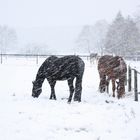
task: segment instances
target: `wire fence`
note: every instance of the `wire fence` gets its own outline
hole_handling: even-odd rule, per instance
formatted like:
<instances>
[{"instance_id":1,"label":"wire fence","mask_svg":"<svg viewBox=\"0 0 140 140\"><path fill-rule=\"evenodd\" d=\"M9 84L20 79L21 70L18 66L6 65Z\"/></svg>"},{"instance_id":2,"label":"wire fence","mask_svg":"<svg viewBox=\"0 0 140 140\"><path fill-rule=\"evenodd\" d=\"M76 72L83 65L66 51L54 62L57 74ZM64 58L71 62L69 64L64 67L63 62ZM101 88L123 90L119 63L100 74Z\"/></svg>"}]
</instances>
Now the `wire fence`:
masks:
<instances>
[{"instance_id":1,"label":"wire fence","mask_svg":"<svg viewBox=\"0 0 140 140\"><path fill-rule=\"evenodd\" d=\"M134 93L134 100L137 101L138 101L138 94L140 94L140 91L138 91L138 80L140 79L138 79L140 76L137 75L140 75L140 72L134 68L133 68L129 66L128 69L128 79L127 77L128 81L127 79L128 87L128 92L132 92L133 91ZM7 59L10 58L22 58L26 59L24 58L28 59L29 57L30 61L33 57L33 63L35 64L39 64L39 60L41 61L42 58L46 58L45 59L50 56L52 55L38 54L0 54L0 62L1 64L6 63ZM90 55L77 55L80 57L87 60L91 60ZM55 56L59 57L65 56L67 55L62 55L61 56L60 54ZM96 57L98 58L94 58L98 60L100 56ZM135 89L133 90L132 90L132 86Z\"/></svg>"},{"instance_id":2,"label":"wire fence","mask_svg":"<svg viewBox=\"0 0 140 140\"><path fill-rule=\"evenodd\" d=\"M0 63L3 64L5 59L6 58L11 57L26 58L34 58L36 63L37 65L39 61L39 58L46 58L52 55L46 54L48 55L42 54L0 54ZM77 55L80 57L88 60L90 57L89 55ZM66 56L67 55L63 55L59 54L60 55L54 55L58 57Z\"/></svg>"}]
</instances>

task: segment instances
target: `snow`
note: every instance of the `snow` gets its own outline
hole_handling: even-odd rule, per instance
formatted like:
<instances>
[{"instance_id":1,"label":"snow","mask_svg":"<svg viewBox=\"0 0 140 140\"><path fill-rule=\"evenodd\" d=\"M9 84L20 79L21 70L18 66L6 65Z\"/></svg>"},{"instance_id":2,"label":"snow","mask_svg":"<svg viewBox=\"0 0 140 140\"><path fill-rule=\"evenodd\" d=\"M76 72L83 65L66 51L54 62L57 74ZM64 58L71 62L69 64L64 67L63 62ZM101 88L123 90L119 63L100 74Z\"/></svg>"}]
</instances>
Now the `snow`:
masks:
<instances>
[{"instance_id":1,"label":"snow","mask_svg":"<svg viewBox=\"0 0 140 140\"><path fill-rule=\"evenodd\" d=\"M98 92L99 77L97 69L97 64L95 63L91 65L86 59L84 60L86 64L85 71L83 79L83 83L82 102L80 103L72 101L71 105L67 103L67 99L69 95L69 91L67 81L58 81L55 88L56 92L57 100L49 100L50 92L50 88L47 82L44 82L43 87L42 94L37 98L31 98L32 82L35 78L38 69L41 64L45 59L39 59L39 63L37 66L35 59L23 58L6 58L0 66L0 95L1 93L0 102L0 140L32 140L73 140L78 139L83 140L87 139L88 140L140 140L140 128L139 124L140 112L140 102L135 102L133 93L127 93L125 98L119 100L110 96L106 93L102 94ZM130 62L135 67L140 68L140 62Z\"/></svg>"}]
</instances>

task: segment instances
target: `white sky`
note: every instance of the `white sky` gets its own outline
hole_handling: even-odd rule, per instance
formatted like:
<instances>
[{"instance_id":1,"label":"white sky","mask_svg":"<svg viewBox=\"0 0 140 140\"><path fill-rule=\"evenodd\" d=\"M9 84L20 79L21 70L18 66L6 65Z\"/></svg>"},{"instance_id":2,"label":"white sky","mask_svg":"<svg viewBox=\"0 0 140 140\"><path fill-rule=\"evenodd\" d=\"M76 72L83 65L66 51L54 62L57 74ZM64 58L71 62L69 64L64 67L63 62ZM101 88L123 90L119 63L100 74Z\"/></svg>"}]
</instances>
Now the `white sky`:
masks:
<instances>
[{"instance_id":1,"label":"white sky","mask_svg":"<svg viewBox=\"0 0 140 140\"><path fill-rule=\"evenodd\" d=\"M132 15L138 10L140 4L140 0L0 0L0 25L7 25L16 29L18 36L18 47L24 46L29 43L46 43L49 47L54 48L54 50L58 52L63 51L68 51L74 48L75 42L79 33L81 30L83 25L89 24L92 25L98 20L106 19L109 23L114 19L119 10L122 12L123 16Z\"/></svg>"},{"instance_id":2,"label":"white sky","mask_svg":"<svg viewBox=\"0 0 140 140\"><path fill-rule=\"evenodd\" d=\"M23 27L33 27L40 26L38 27L47 26L61 26L76 25L93 24L96 20L105 19L110 22L116 15L119 10L121 10L124 16L134 14L140 4L140 0L0 0L0 24L5 24L16 27L18 26Z\"/></svg>"}]
</instances>

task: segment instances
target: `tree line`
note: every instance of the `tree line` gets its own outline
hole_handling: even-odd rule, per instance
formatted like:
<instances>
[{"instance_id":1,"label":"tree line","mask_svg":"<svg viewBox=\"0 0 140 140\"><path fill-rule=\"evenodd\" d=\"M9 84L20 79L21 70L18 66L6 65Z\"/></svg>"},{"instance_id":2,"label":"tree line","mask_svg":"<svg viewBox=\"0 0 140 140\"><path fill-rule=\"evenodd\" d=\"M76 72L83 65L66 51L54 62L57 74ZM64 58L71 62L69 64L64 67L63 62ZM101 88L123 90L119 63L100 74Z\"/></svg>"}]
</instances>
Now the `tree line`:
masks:
<instances>
[{"instance_id":1,"label":"tree line","mask_svg":"<svg viewBox=\"0 0 140 140\"><path fill-rule=\"evenodd\" d=\"M89 54L92 53L97 53L101 55L106 54L112 54L124 56L128 56L133 55L140 51L140 12L134 17L133 18L129 16L125 17L123 16L121 12L118 12L112 23L109 24L106 20L102 20L98 21L93 25L85 25L82 29L76 40L75 44L76 43L73 54L74 53L78 54L82 53L86 53L85 52ZM7 53L11 52L15 53L15 52L31 54L51 54L51 47L46 44L37 44L33 42L26 44L23 48L19 49L18 38L18 37L17 33L15 29L7 26L1 26L0 24L0 53Z\"/></svg>"},{"instance_id":2,"label":"tree line","mask_svg":"<svg viewBox=\"0 0 140 140\"><path fill-rule=\"evenodd\" d=\"M115 18L111 24L108 24L105 20L99 21L93 26L88 25L84 26L81 32L78 37L77 41L76 42L78 46L78 48L83 48L83 50L89 53L94 52L96 52L102 55L105 54L112 54L124 56L132 55L138 52L140 52L140 21L138 16L134 19L133 19L129 16L125 18L123 17L121 12L118 12L118 13Z\"/></svg>"},{"instance_id":3,"label":"tree line","mask_svg":"<svg viewBox=\"0 0 140 140\"><path fill-rule=\"evenodd\" d=\"M6 25L1 26L0 24L0 52L1 54L12 53L16 53L33 54L50 54L50 52L48 48L49 48L48 45L40 43L37 43L39 44L33 42L25 44L22 48L20 45L22 45L17 41L19 41L18 39L18 35L16 29L13 28Z\"/></svg>"}]
</instances>

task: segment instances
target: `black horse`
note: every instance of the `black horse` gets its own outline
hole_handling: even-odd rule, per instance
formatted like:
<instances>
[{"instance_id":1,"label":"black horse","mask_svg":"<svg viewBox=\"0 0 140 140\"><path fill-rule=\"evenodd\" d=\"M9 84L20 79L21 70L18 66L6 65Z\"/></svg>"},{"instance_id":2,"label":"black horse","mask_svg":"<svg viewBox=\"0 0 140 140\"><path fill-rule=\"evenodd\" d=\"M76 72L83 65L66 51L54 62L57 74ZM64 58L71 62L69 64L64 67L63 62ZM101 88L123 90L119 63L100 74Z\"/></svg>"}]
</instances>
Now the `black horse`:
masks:
<instances>
[{"instance_id":1,"label":"black horse","mask_svg":"<svg viewBox=\"0 0 140 140\"><path fill-rule=\"evenodd\" d=\"M40 67L37 73L35 81L33 81L33 85L32 94L33 97L39 97L42 91L42 85L44 81L45 77L47 79L49 83L51 88L51 92L50 99L54 99L56 100L55 90L54 88L57 80L67 80L69 85L70 93L68 100L68 102L71 102L74 91L75 90L74 100L75 101L81 101L82 83L82 79L85 65L82 59L77 56L73 55L69 55L71 56L66 56L59 58L55 56L51 56L45 60L43 64ZM75 89L73 85L74 78L76 78Z\"/></svg>"}]
</instances>

